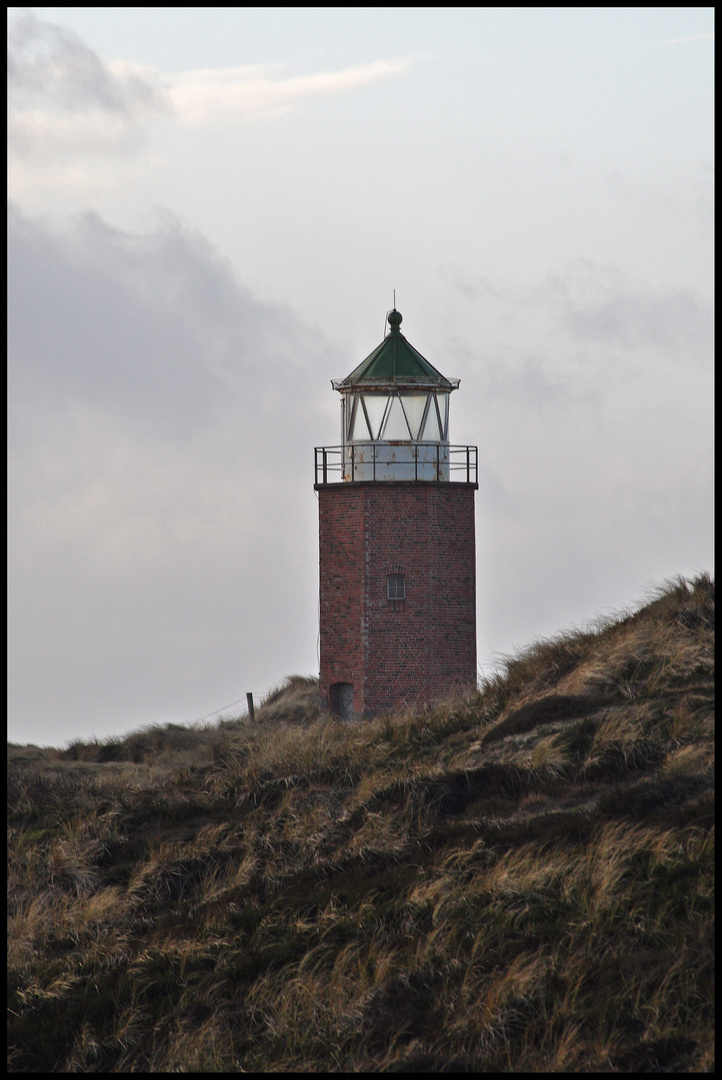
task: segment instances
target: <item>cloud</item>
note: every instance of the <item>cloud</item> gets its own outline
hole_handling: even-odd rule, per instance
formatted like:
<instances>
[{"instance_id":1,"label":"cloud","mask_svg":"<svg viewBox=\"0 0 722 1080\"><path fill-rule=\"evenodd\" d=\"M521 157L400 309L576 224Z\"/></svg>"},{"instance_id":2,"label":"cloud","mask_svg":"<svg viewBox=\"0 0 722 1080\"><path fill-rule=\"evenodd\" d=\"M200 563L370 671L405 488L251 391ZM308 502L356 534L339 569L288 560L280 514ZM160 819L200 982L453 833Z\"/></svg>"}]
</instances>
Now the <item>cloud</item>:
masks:
<instances>
[{"instance_id":1,"label":"cloud","mask_svg":"<svg viewBox=\"0 0 722 1080\"><path fill-rule=\"evenodd\" d=\"M208 241L167 212L158 213L155 228L138 235L109 227L95 212L80 213L64 230L53 230L11 206L8 213L9 327L13 392L24 399L52 401L58 408L77 401L121 417L139 433L150 431L185 439L216 420L219 407L227 408L229 398L256 403L248 423L257 424L273 380L297 378L314 347L311 334L284 309L263 305L237 283L228 263L220 258Z\"/></svg>"},{"instance_id":2,"label":"cloud","mask_svg":"<svg viewBox=\"0 0 722 1080\"><path fill-rule=\"evenodd\" d=\"M552 537L568 518L567 536L580 528L574 514L590 515L590 492L595 492L609 517L635 507L655 538L657 524L646 501L646 493L666 493L667 504L689 502L689 474L696 474L711 491L712 441L712 311L705 298L693 289L665 287L630 278L616 267L580 258L541 279L521 286L448 271L466 315L446 320L454 325L472 321L484 327L478 342L466 348L463 369L466 373L455 409L455 431L481 428L480 461L487 475L498 478L490 493L514 492L517 506L525 500L509 525L515 543L527 541L520 522ZM510 509L505 501L495 500L500 517ZM625 508L619 500L622 490L630 493Z\"/></svg>"},{"instance_id":3,"label":"cloud","mask_svg":"<svg viewBox=\"0 0 722 1080\"><path fill-rule=\"evenodd\" d=\"M604 184L611 196L626 205L625 209L636 216L647 217L654 214L658 221L666 219L667 227L676 225L689 237L697 233L706 247L714 231L715 202L714 163L710 160L703 160L695 163L688 163L683 173L674 180L654 174L651 180L639 178L617 171L607 173Z\"/></svg>"},{"instance_id":4,"label":"cloud","mask_svg":"<svg viewBox=\"0 0 722 1080\"><path fill-rule=\"evenodd\" d=\"M482 304L496 309L515 312L526 321L534 319L554 328L555 338L561 329L570 344L611 345L629 349L649 346L658 350L658 355L675 356L685 349L689 360L701 353L706 360L713 336L713 319L711 306L699 292L691 288L662 287L639 281L633 282L615 265L598 263L590 259L581 257L571 261L560 270L550 273L545 280L523 285L491 281L480 276L471 278L451 269L445 273L453 282L457 293L469 302Z\"/></svg>"},{"instance_id":5,"label":"cloud","mask_svg":"<svg viewBox=\"0 0 722 1080\"><path fill-rule=\"evenodd\" d=\"M107 731L161 717L188 719L189 702L197 702L197 716L249 689L261 692L290 670L314 671L316 632L316 504L313 491L312 448L334 424L327 423L328 378L337 372L329 344L283 306L264 304L240 285L210 244L169 214L160 215L153 228L137 235L113 229L95 214L81 215L60 231L13 208L9 214L9 529L10 617L12 624L10 708L14 721L53 714L64 733Z\"/></svg>"},{"instance_id":6,"label":"cloud","mask_svg":"<svg viewBox=\"0 0 722 1080\"><path fill-rule=\"evenodd\" d=\"M120 75L113 73L79 37L66 27L43 21L29 12L11 23L8 38L8 84L11 98L16 105L34 99L53 102L58 109L70 111L98 109L127 116L139 111L161 107L157 89L146 79L130 71Z\"/></svg>"},{"instance_id":7,"label":"cloud","mask_svg":"<svg viewBox=\"0 0 722 1080\"><path fill-rule=\"evenodd\" d=\"M715 32L706 33L691 35L675 39L670 39L657 43L661 45L668 45L683 44L695 41L708 40L715 40Z\"/></svg>"},{"instance_id":8,"label":"cloud","mask_svg":"<svg viewBox=\"0 0 722 1080\"><path fill-rule=\"evenodd\" d=\"M124 62L106 63L71 30L28 13L11 22L8 37L9 150L18 159L38 158L47 159L77 155L116 155L134 150L144 144L150 122L175 116L185 126L217 121L258 120L275 117L307 99L344 93L408 71L415 57L389 58L352 66L346 69L290 76L279 75L279 64L196 70L171 74Z\"/></svg>"},{"instance_id":9,"label":"cloud","mask_svg":"<svg viewBox=\"0 0 722 1080\"><path fill-rule=\"evenodd\" d=\"M652 346L666 354L676 355L681 349L693 346L691 356L701 348L712 344L712 311L700 294L690 288L659 287L630 282L618 268L599 264L587 259L578 259L560 276L550 278L550 285L561 310L562 321L571 335L579 341L603 343L626 347Z\"/></svg>"},{"instance_id":10,"label":"cloud","mask_svg":"<svg viewBox=\"0 0 722 1080\"><path fill-rule=\"evenodd\" d=\"M244 68L202 69L173 76L169 86L169 95L178 115L186 125L218 120L269 118L285 112L304 99L345 93L358 88L408 71L415 58L402 57L355 65L347 69L277 78L272 74L275 68Z\"/></svg>"},{"instance_id":11,"label":"cloud","mask_svg":"<svg viewBox=\"0 0 722 1080\"><path fill-rule=\"evenodd\" d=\"M12 20L8 34L8 60L9 146L12 153L22 156L33 154L47 157L61 153L96 150L106 152L126 147L138 139L140 127L146 119L169 112L169 103L155 74L125 65L108 65L69 28L40 19L31 12Z\"/></svg>"}]
</instances>

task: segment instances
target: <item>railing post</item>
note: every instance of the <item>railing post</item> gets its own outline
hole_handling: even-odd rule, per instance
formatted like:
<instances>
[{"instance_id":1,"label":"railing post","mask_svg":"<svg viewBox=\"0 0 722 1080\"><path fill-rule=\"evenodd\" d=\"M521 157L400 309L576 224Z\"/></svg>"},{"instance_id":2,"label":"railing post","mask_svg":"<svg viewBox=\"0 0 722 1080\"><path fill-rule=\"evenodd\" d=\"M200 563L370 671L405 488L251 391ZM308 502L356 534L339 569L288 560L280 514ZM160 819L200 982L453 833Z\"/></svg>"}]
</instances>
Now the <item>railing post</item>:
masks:
<instances>
[{"instance_id":1,"label":"railing post","mask_svg":"<svg viewBox=\"0 0 722 1080\"><path fill-rule=\"evenodd\" d=\"M324 486L327 482L327 451L324 446L322 453L323 453L323 480Z\"/></svg>"}]
</instances>

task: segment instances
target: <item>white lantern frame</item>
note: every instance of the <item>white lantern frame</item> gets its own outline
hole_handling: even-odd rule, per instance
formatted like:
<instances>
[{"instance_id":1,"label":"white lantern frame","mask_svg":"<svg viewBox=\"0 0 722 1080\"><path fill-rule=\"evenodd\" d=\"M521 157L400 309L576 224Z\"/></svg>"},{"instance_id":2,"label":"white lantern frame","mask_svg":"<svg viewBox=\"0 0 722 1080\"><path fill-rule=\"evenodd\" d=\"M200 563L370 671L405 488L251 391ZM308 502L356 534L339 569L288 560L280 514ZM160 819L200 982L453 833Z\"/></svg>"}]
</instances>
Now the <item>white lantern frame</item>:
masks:
<instances>
[{"instance_id":1,"label":"white lantern frame","mask_svg":"<svg viewBox=\"0 0 722 1080\"><path fill-rule=\"evenodd\" d=\"M370 388L366 386L342 394L342 437L344 444L360 442L397 442L430 443L448 442L449 408L449 391L432 388Z\"/></svg>"}]
</instances>

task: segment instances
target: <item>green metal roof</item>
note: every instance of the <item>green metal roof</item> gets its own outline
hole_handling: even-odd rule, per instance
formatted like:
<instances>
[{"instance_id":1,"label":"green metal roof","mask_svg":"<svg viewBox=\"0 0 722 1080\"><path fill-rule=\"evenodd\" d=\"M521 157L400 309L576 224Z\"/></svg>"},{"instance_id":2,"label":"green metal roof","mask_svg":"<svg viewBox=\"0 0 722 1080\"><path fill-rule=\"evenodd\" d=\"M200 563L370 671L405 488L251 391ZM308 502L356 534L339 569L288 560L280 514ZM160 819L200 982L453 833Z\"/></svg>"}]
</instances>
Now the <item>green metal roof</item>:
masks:
<instances>
[{"instance_id":1,"label":"green metal roof","mask_svg":"<svg viewBox=\"0 0 722 1080\"><path fill-rule=\"evenodd\" d=\"M378 347L344 379L331 382L334 388L341 391L362 385L381 388L388 386L426 386L449 390L456 389L460 380L446 378L411 345L398 328L403 316L395 309L389 313L388 319L390 331Z\"/></svg>"}]
</instances>

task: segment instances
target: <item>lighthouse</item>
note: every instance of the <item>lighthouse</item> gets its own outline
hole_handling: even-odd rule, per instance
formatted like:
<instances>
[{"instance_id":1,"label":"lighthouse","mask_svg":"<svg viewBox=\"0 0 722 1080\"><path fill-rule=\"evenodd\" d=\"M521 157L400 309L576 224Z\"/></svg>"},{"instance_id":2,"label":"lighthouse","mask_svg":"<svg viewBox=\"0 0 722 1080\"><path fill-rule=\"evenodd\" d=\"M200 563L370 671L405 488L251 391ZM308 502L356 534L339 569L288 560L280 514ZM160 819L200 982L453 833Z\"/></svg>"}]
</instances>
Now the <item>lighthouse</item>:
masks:
<instances>
[{"instance_id":1,"label":"lighthouse","mask_svg":"<svg viewBox=\"0 0 722 1080\"><path fill-rule=\"evenodd\" d=\"M445 377L401 334L402 315L394 308L387 316L389 330L379 346L345 378L331 382L341 396L341 445L315 448L315 487L319 500L320 662L321 707L342 720L369 718L383 711L414 706L476 687L475 492L477 488L477 447L449 443L449 401L460 380Z\"/></svg>"}]
</instances>

